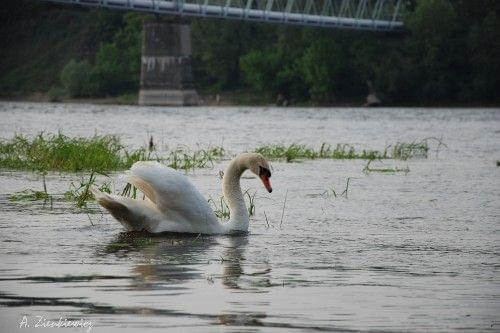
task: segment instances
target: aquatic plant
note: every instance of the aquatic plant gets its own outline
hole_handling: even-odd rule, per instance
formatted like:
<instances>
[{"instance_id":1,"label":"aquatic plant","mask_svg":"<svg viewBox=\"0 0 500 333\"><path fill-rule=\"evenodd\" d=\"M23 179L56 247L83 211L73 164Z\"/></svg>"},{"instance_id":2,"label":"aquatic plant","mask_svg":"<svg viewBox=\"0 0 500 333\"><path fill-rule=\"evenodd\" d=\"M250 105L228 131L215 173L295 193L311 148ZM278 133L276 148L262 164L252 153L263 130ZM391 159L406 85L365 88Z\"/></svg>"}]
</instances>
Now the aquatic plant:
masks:
<instances>
[{"instance_id":1,"label":"aquatic plant","mask_svg":"<svg viewBox=\"0 0 500 333\"><path fill-rule=\"evenodd\" d=\"M68 201L74 203L77 208L81 209L87 207L87 201L93 201L94 197L90 189L95 184L96 180L96 172L91 172L88 179L82 176L78 183L71 182L69 190L64 193L64 198ZM103 183L99 188L100 191L108 193L111 193L111 182L109 181Z\"/></svg>"},{"instance_id":2,"label":"aquatic plant","mask_svg":"<svg viewBox=\"0 0 500 333\"><path fill-rule=\"evenodd\" d=\"M421 158L428 158L429 146L427 140L421 140L423 141L405 143L407 142L399 142L395 144L392 150L392 158L397 159L406 160L410 158L420 157Z\"/></svg>"},{"instance_id":3,"label":"aquatic plant","mask_svg":"<svg viewBox=\"0 0 500 333\"><path fill-rule=\"evenodd\" d=\"M324 195L332 197L339 197L343 196L347 199L348 198L348 194L350 182L351 178L349 176L346 181L346 186L343 192L339 194L337 192L334 187L335 186L331 186L330 189L326 190L322 195Z\"/></svg>"},{"instance_id":4,"label":"aquatic plant","mask_svg":"<svg viewBox=\"0 0 500 333\"><path fill-rule=\"evenodd\" d=\"M299 159L378 159L389 158L386 150L382 152L374 150L368 150L356 151L353 145L345 144L337 144L334 149L330 144L323 143L318 151L304 145L292 144L288 146L282 145L276 145L264 146L256 148L255 151L270 159L284 159L288 162Z\"/></svg>"},{"instance_id":5,"label":"aquatic plant","mask_svg":"<svg viewBox=\"0 0 500 333\"><path fill-rule=\"evenodd\" d=\"M37 191L30 189L26 189L15 193L8 196L9 200L13 202L20 201L43 201L45 202L50 201L52 205L53 197L48 193L47 189L45 176L47 172L42 172L42 177L43 191Z\"/></svg>"},{"instance_id":6,"label":"aquatic plant","mask_svg":"<svg viewBox=\"0 0 500 333\"><path fill-rule=\"evenodd\" d=\"M286 191L284 200L283 204L281 217L279 226L281 230L283 222L283 221L285 210L287 198L288 192L288 188L287 191Z\"/></svg>"},{"instance_id":7,"label":"aquatic plant","mask_svg":"<svg viewBox=\"0 0 500 333\"><path fill-rule=\"evenodd\" d=\"M121 155L123 147L117 137L113 136L95 136L91 138L71 138L66 136L61 133L55 134L49 134L41 133L36 136L31 138L18 134L9 140L4 140L0 141L0 168L32 170L48 170L67 171L74 172L92 170L114 170L127 167Z\"/></svg>"},{"instance_id":8,"label":"aquatic plant","mask_svg":"<svg viewBox=\"0 0 500 333\"><path fill-rule=\"evenodd\" d=\"M127 183L121 193L121 196L130 197L134 199L138 198L137 197L137 188L131 184L129 183Z\"/></svg>"},{"instance_id":9,"label":"aquatic plant","mask_svg":"<svg viewBox=\"0 0 500 333\"><path fill-rule=\"evenodd\" d=\"M197 168L202 168L213 167L215 163L224 157L225 151L223 147L212 147L205 149L200 149L192 151L182 147L178 147L174 150L169 152L163 160L162 158L162 162L171 168L185 170L185 171Z\"/></svg>"},{"instance_id":10,"label":"aquatic plant","mask_svg":"<svg viewBox=\"0 0 500 333\"><path fill-rule=\"evenodd\" d=\"M229 207L226 200L224 196L220 196L220 197L216 202L211 196L208 200L208 203L211 205L216 216L220 219L226 220L230 219L230 212ZM251 195L248 189L243 194L248 212L249 217L254 216L256 212L255 198L256 192Z\"/></svg>"},{"instance_id":11,"label":"aquatic plant","mask_svg":"<svg viewBox=\"0 0 500 333\"><path fill-rule=\"evenodd\" d=\"M386 147L383 151L375 150L357 150L353 145L347 144L338 144L334 147L328 143L323 143L318 150L308 147L304 145L292 144L288 146L284 145L271 145L258 147L254 150L270 159L283 159L289 162L299 159L364 159L368 160L383 159L398 159L405 160L411 158L427 158L430 149L428 142L432 138L428 138L420 141L410 142L397 142L394 146L390 145ZM438 147L445 146L440 139L436 139L439 143Z\"/></svg>"},{"instance_id":12,"label":"aquatic plant","mask_svg":"<svg viewBox=\"0 0 500 333\"><path fill-rule=\"evenodd\" d=\"M367 174L370 172L389 173L395 173L400 172L407 173L411 171L407 165L405 168L400 168L396 167L394 168L390 167L384 168L374 168L370 167L370 165L373 161L374 160L369 160L363 169L363 172Z\"/></svg>"},{"instance_id":13,"label":"aquatic plant","mask_svg":"<svg viewBox=\"0 0 500 333\"><path fill-rule=\"evenodd\" d=\"M301 158L302 159L314 159L318 157L316 152L314 150L303 145L291 144L290 146L278 145L265 146L261 147L255 149L255 152L259 153L268 158L284 159L288 162Z\"/></svg>"},{"instance_id":14,"label":"aquatic plant","mask_svg":"<svg viewBox=\"0 0 500 333\"><path fill-rule=\"evenodd\" d=\"M248 213L250 217L255 215L256 209L255 203L255 198L256 192L255 192L252 194L249 193L249 189L244 192L244 198L246 195L247 201L247 207Z\"/></svg>"},{"instance_id":15,"label":"aquatic plant","mask_svg":"<svg viewBox=\"0 0 500 333\"><path fill-rule=\"evenodd\" d=\"M105 253L114 253L120 251L127 251L138 250L146 247L154 243L153 239L145 234L141 232L132 232L130 233L126 233L122 235L115 241L108 244L105 249Z\"/></svg>"},{"instance_id":16,"label":"aquatic plant","mask_svg":"<svg viewBox=\"0 0 500 333\"><path fill-rule=\"evenodd\" d=\"M136 161L151 160L161 162L175 169L191 170L197 168L211 167L225 155L224 147L211 147L192 151L183 147L179 147L167 153L165 157L160 157L154 150L154 146L140 148L135 150L126 150L117 136L109 135L102 136L96 135L90 138L76 137L71 138L59 132L58 134L51 134L41 133L32 138L18 134L9 140L0 140L0 168L27 170L78 172L82 171L101 172L129 169Z\"/></svg>"},{"instance_id":17,"label":"aquatic plant","mask_svg":"<svg viewBox=\"0 0 500 333\"><path fill-rule=\"evenodd\" d=\"M26 189L15 193L8 196L9 200L13 202L20 201L47 201L51 199L51 195L43 191L37 191L30 189Z\"/></svg>"},{"instance_id":18,"label":"aquatic plant","mask_svg":"<svg viewBox=\"0 0 500 333\"><path fill-rule=\"evenodd\" d=\"M216 216L220 219L230 219L230 211L227 203L224 197L222 196L217 200L219 201L215 201L211 196L208 200L208 203L211 204L211 205Z\"/></svg>"}]
</instances>

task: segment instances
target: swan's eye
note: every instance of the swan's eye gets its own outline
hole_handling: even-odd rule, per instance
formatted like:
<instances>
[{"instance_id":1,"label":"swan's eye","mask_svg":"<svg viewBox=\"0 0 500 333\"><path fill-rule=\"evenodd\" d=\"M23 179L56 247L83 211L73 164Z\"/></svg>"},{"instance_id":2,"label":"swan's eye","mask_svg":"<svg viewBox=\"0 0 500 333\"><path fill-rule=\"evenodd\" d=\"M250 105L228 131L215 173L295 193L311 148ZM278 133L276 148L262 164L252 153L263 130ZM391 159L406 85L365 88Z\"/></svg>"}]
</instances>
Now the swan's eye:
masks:
<instances>
[{"instance_id":1,"label":"swan's eye","mask_svg":"<svg viewBox=\"0 0 500 333\"><path fill-rule=\"evenodd\" d=\"M259 175L260 177L265 176L267 176L269 178L271 177L271 173L270 170L261 166L259 166Z\"/></svg>"}]
</instances>

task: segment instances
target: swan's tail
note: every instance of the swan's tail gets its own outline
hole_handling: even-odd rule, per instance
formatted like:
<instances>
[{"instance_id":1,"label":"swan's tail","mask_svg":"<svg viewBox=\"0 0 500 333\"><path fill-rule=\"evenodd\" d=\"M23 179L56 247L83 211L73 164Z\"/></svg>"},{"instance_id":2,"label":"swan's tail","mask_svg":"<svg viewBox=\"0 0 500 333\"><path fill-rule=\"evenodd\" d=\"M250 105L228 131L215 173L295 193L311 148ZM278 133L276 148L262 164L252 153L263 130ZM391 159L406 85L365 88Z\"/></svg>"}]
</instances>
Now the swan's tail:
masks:
<instances>
[{"instance_id":1,"label":"swan's tail","mask_svg":"<svg viewBox=\"0 0 500 333\"><path fill-rule=\"evenodd\" d=\"M155 219L150 215L153 215L150 208L132 199L108 194L101 192L97 187L92 187L91 190L98 204L103 207L128 230L138 230L136 231L144 230L149 231Z\"/></svg>"}]
</instances>

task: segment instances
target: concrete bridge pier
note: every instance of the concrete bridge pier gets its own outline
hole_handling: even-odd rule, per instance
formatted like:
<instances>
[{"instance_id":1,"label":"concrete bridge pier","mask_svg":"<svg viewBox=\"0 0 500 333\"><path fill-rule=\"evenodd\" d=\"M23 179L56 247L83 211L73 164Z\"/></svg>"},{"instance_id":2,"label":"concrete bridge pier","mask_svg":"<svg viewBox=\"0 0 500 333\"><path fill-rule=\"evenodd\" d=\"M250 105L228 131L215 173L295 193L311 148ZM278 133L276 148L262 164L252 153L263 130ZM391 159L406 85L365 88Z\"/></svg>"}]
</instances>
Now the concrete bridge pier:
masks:
<instances>
[{"instance_id":1,"label":"concrete bridge pier","mask_svg":"<svg viewBox=\"0 0 500 333\"><path fill-rule=\"evenodd\" d=\"M197 92L194 90L191 63L191 43L190 28L189 24L180 23L162 22L158 21L156 22L146 22L143 26L143 41L141 65L141 73L139 99L139 105L187 106L198 105L199 101Z\"/></svg>"}]
</instances>

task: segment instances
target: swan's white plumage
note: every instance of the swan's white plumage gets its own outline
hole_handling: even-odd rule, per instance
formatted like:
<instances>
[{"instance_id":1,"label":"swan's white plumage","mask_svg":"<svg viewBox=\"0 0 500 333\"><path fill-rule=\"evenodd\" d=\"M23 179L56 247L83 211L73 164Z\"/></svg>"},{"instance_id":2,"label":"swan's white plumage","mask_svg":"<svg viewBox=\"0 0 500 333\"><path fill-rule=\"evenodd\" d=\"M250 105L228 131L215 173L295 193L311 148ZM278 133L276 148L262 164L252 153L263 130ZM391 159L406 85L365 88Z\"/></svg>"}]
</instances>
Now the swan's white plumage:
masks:
<instances>
[{"instance_id":1,"label":"swan's white plumage","mask_svg":"<svg viewBox=\"0 0 500 333\"><path fill-rule=\"evenodd\" d=\"M226 170L226 174L235 175L230 179L226 179L224 191L234 197L228 199L232 213L232 218L229 222L221 223L217 218L207 201L183 173L156 162L136 162L125 176L125 180L139 189L145 194L147 200L139 200L103 193L96 188L92 189L98 203L108 210L127 230L145 230L152 233L170 232L215 234L228 233L236 231L246 231L248 227L248 217L239 184L239 178L249 162L250 157L258 154L244 154L232 161ZM258 155L258 159L263 160L262 156Z\"/></svg>"}]
</instances>

